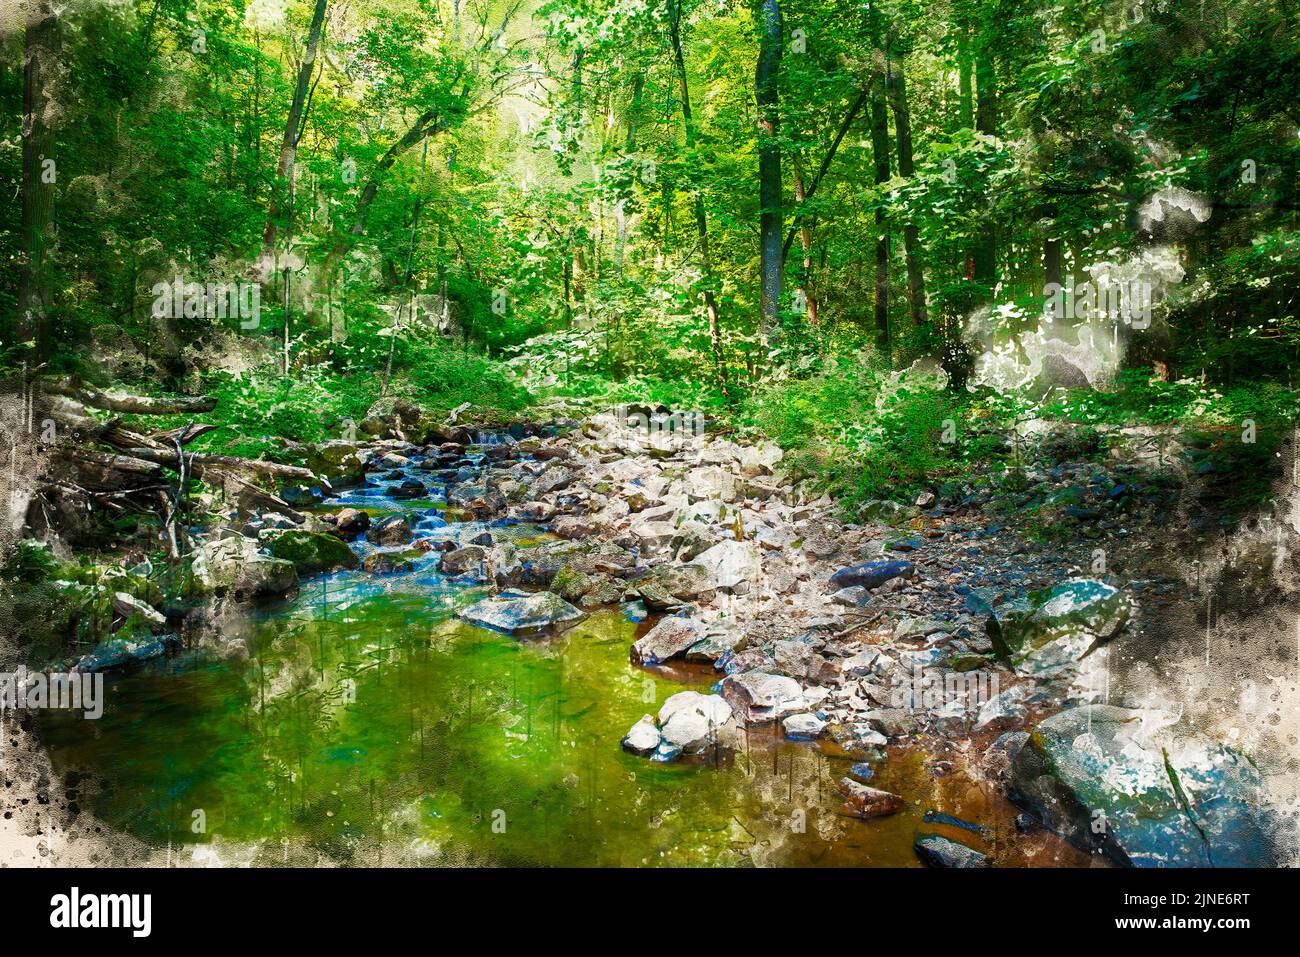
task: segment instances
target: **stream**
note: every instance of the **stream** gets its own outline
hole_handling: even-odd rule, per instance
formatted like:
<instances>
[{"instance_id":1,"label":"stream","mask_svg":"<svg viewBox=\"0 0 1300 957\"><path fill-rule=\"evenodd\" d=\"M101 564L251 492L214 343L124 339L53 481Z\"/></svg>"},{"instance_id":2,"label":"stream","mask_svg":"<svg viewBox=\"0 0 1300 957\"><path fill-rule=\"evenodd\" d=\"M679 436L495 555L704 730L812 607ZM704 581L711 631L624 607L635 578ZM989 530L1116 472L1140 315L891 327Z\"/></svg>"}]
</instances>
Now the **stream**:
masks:
<instances>
[{"instance_id":1,"label":"stream","mask_svg":"<svg viewBox=\"0 0 1300 957\"><path fill-rule=\"evenodd\" d=\"M521 640L461 623L454 612L490 590L452 580L436 571L439 553L405 545L380 549L361 536L352 546L364 558L379 549L407 557L411 565L387 575L352 569L304 580L296 597L246 612L247 657L222 661L190 651L107 680L105 714L95 722L57 711L43 713L39 727L57 771L65 775L81 809L145 842L171 850L206 844L226 862L375 865L833 865L918 866L912 843L919 834L940 833L995 853L1002 864L1080 863L1055 842L1025 841L1012 827L1015 810L994 788L913 751L892 749L869 783L905 796L903 812L867 822L846 815L835 786L853 762L814 744L785 741L775 731L752 729L740 751L693 763L659 764L624 752L618 743L629 727L679 690L708 691L721 677L706 665L647 669L629 663L629 645L652 624L639 605L601 609L558 637ZM335 495L323 507L357 506L376 518L396 514L411 516L415 538L469 538L486 530L528 548L550 534L540 525L476 522L446 506L445 488L488 463L475 451L453 469L426 470L417 455L400 473L426 483L426 498L395 499L396 474Z\"/></svg>"}]
</instances>

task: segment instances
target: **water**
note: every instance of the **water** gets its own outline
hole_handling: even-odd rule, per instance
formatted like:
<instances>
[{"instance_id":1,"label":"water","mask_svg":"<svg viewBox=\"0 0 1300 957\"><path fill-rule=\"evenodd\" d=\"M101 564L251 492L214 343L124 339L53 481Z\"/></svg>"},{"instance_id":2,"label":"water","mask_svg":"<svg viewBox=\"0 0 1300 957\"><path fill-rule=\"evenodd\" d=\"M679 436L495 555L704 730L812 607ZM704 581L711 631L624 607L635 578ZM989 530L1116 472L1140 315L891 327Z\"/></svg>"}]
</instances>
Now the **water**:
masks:
<instances>
[{"instance_id":1,"label":"water","mask_svg":"<svg viewBox=\"0 0 1300 957\"><path fill-rule=\"evenodd\" d=\"M1054 842L1012 840L1010 805L959 772L936 777L924 754L893 752L870 782L908 797L907 809L893 817L866 822L845 815L834 785L854 762L756 730L735 755L689 764L660 764L626 754L618 742L636 720L682 689L708 690L719 676L702 668L642 669L629 663L628 646L648 625L617 609L599 611L558 638L524 641L462 624L453 611L487 591L448 580L436 572L437 554L390 548L414 559L411 571L385 577L345 571L306 582L296 599L252 613L245 633L251 655L242 662L182 659L109 680L104 717L94 723L51 712L41 726L57 770L84 772L77 794L83 807L109 824L157 846L212 845L229 857L261 863L572 865L917 865L911 844L920 833L941 833L993 852L1006 863L1080 862ZM441 489L432 481L429 500L395 502L373 486L340 497L378 514L421 512L416 537L479 533L481 524L448 525L439 505ZM984 839L956 825L922 820L929 809L986 826ZM526 545L545 535L533 526L492 528Z\"/></svg>"}]
</instances>

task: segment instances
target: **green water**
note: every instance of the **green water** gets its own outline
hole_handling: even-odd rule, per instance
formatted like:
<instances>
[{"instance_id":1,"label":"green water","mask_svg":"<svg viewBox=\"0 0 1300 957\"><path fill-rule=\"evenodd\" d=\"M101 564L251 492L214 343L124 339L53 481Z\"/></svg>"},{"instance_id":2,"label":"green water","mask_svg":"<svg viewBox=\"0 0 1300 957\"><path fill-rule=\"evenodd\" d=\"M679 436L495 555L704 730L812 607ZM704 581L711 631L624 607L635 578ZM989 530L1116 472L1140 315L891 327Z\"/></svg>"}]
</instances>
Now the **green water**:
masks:
<instances>
[{"instance_id":1,"label":"green water","mask_svg":"<svg viewBox=\"0 0 1300 957\"><path fill-rule=\"evenodd\" d=\"M871 782L907 798L903 813L866 822L846 815L834 786L852 763L807 743L785 742L769 731L750 731L741 750L696 763L660 764L622 752L619 740L636 721L682 689L708 690L720 676L703 668L643 669L629 663L629 648L641 627L615 609L597 612L559 637L525 641L462 624L453 611L483 593L436 574L437 553L411 553L415 566L403 574L377 577L356 570L306 582L295 600L222 623L228 638L242 636L250 652L244 660L216 661L191 654L107 681L104 716L92 722L65 712L46 712L40 726L56 769L74 782L77 805L108 825L182 857L202 844L225 860L269 864L418 865L915 865L914 837L936 832L967 841L1011 864L1060 859L1060 849L1012 840L1010 806L989 786L959 773L936 773L925 753L892 751ZM987 826L986 837L921 820L930 808ZM525 545L543 532L517 525L503 532ZM427 512L416 535L436 534L447 523ZM375 501L381 512L410 507Z\"/></svg>"},{"instance_id":2,"label":"green water","mask_svg":"<svg viewBox=\"0 0 1300 957\"><path fill-rule=\"evenodd\" d=\"M926 806L970 812L971 798L957 782L929 777L916 755L893 758L881 771L881 784L929 788L931 795L893 818L864 822L843 816L833 785L850 762L755 731L746 750L712 764L661 765L622 752L618 740L637 719L686 686L706 689L713 675L678 673L672 679L630 666L627 652L637 626L615 611L600 612L560 637L530 643L462 625L419 595L382 594L330 607L313 594L255 625L252 654L247 661L140 673L112 681L105 715L95 722L51 716L44 730L58 767L89 771L97 783L84 785L86 808L112 825L155 843L257 844L257 860L359 864L463 863L604 865L833 864L915 864L910 848Z\"/></svg>"}]
</instances>

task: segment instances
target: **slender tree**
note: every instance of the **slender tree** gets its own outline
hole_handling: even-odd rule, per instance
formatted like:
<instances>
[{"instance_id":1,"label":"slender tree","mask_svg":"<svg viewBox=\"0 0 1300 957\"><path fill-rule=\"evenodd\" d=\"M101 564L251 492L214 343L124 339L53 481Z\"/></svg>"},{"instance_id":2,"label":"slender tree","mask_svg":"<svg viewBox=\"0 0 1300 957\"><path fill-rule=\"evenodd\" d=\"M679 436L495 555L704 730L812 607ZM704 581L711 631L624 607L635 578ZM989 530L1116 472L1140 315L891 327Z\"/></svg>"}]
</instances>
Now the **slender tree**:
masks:
<instances>
[{"instance_id":1,"label":"slender tree","mask_svg":"<svg viewBox=\"0 0 1300 957\"><path fill-rule=\"evenodd\" d=\"M779 338L779 315L783 276L781 188L781 152L778 138L779 122L779 72L782 53L782 17L778 0L762 0L757 12L760 46L755 76L759 154L761 331L765 342L771 347Z\"/></svg>"}]
</instances>

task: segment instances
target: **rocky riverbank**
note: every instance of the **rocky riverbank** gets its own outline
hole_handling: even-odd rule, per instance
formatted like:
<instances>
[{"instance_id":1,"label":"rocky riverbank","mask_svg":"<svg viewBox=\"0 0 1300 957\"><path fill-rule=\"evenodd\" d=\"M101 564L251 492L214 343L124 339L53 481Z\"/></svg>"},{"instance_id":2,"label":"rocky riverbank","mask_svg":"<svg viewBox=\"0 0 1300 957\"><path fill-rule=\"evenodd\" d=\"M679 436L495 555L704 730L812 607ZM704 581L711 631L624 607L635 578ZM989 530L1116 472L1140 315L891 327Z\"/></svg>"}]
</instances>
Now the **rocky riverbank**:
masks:
<instances>
[{"instance_id":1,"label":"rocky riverbank","mask_svg":"<svg viewBox=\"0 0 1300 957\"><path fill-rule=\"evenodd\" d=\"M629 728L609 728L609 743L652 761L716 764L754 733L770 733L854 762L837 784L846 816L870 819L891 815L921 795L891 793L871 785L883 765L920 752L934 777L958 773L998 788L1023 808L1021 829L1047 828L1100 859L1119 864L1267 863L1274 855L1259 808L1260 777L1244 754L1155 708L1109 706L1112 649L1144 641L1160 607L1179 601L1184 582L1141 574L1123 546L1163 520L1171 498L1131 460L1111 467L1066 459L973 483L940 485L911 504L868 502L851 517L786 471L780 447L756 437L728 434L667 409L633 408L561 425L476 429L445 422L432 428L400 408L367 424L365 441L339 441L298 451L321 483L282 489L279 508L231 508L197 538L186 588L197 601L170 609L136 588L114 591L114 611L146 637L81 658L81 670L111 670L164 654L184 639L235 657L248 653L231 622L241 604L290 595L312 576L353 567L377 577L406 574L433 559L442 578L487 592L456 610L463 622L542 642L603 607L620 607L644 623L626 652L649 679L671 667L711 668L717 680L710 692L681 691ZM998 862L994 849L931 834L919 837L915 853L928 866L978 867ZM1067 541L1034 541L1022 523L1003 519L1018 500L1072 530ZM409 504L409 512L372 514L376 500Z\"/></svg>"}]
</instances>

